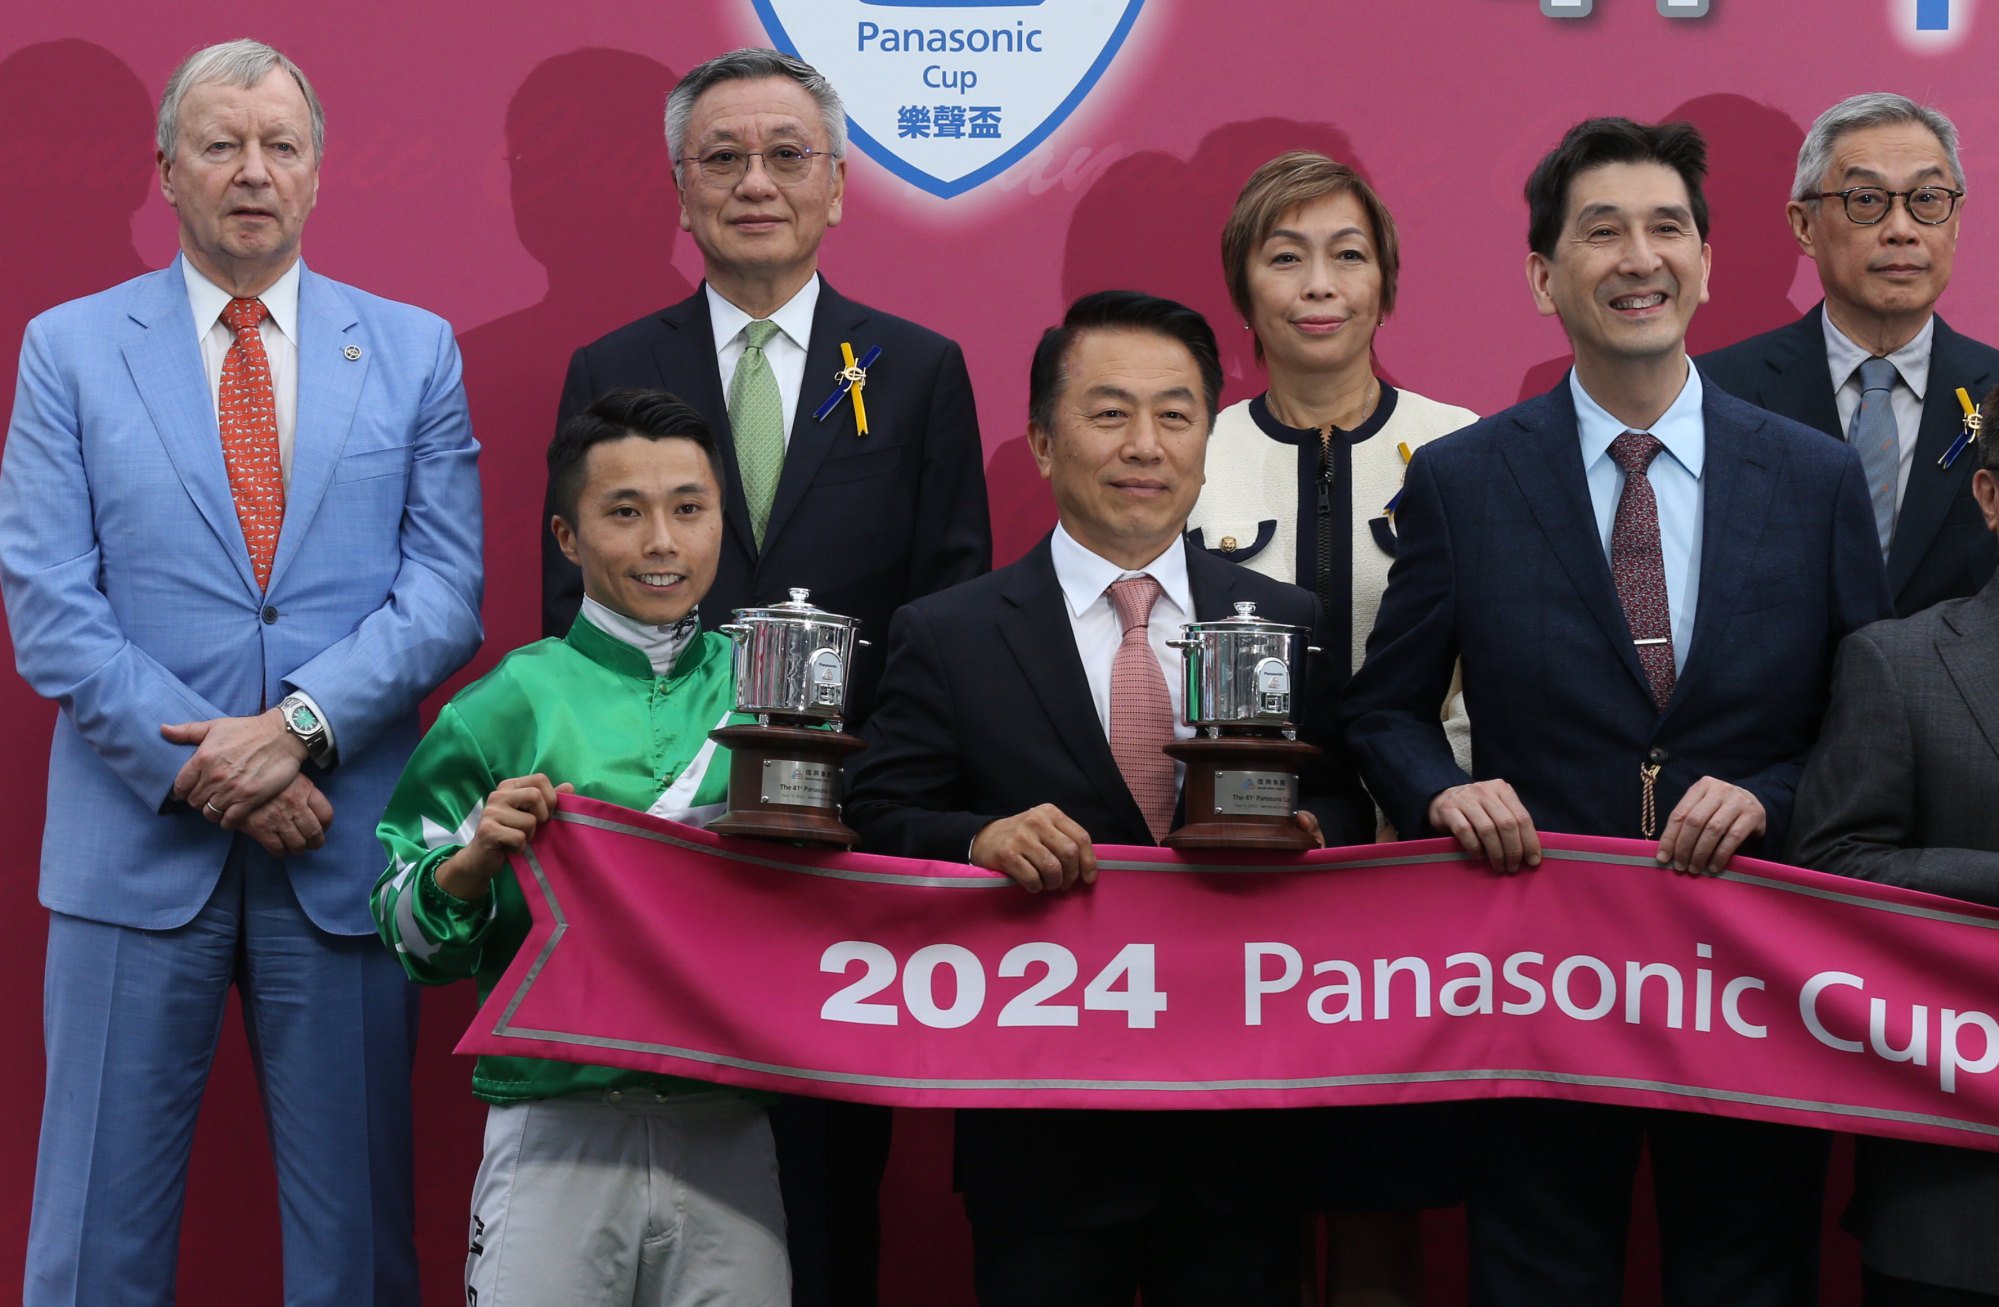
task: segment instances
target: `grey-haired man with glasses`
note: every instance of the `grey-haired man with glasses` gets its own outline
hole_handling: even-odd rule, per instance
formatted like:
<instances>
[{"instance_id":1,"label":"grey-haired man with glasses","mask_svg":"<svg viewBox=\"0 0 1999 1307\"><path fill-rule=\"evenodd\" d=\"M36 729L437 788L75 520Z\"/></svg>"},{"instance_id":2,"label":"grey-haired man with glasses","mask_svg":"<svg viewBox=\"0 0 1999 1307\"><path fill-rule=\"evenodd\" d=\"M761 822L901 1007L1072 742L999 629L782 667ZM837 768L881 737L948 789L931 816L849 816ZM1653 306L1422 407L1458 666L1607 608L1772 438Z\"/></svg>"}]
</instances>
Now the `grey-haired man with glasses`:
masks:
<instances>
[{"instance_id":1,"label":"grey-haired man with glasses","mask_svg":"<svg viewBox=\"0 0 1999 1307\"><path fill-rule=\"evenodd\" d=\"M726 523L716 579L698 610L707 628L729 621L733 608L784 601L790 587L809 587L814 604L857 619L874 644L855 656L848 704L850 724L864 720L872 704L889 617L901 605L989 570L991 546L983 460L969 375L959 346L935 332L843 297L817 272L820 241L841 219L846 183L846 119L840 97L815 68L772 49L741 49L707 61L685 75L667 98L666 141L680 202L679 222L703 253L704 284L692 297L619 329L574 353L561 398L559 421L623 387L663 388L691 403L718 433L727 473ZM873 1303L877 1253L876 1192L888 1149L886 1109L792 1100L773 1110L797 1305ZM582 584L543 524L543 631L561 635L577 616Z\"/></svg>"},{"instance_id":2,"label":"grey-haired man with glasses","mask_svg":"<svg viewBox=\"0 0 1999 1307\"><path fill-rule=\"evenodd\" d=\"M1976 400L1999 381L1999 351L1957 333L1934 312L1951 274L1966 189L1955 126L1942 113L1897 94L1867 93L1843 100L1816 119L1801 149L1786 216L1801 250L1816 262L1825 300L1798 321L1695 360L1709 379L1739 397L1853 443L1866 469L1896 611L1904 616L1978 591L1993 574L1999 553L1969 489L1978 454L1962 439L1966 412L1958 392Z\"/></svg>"}]
</instances>

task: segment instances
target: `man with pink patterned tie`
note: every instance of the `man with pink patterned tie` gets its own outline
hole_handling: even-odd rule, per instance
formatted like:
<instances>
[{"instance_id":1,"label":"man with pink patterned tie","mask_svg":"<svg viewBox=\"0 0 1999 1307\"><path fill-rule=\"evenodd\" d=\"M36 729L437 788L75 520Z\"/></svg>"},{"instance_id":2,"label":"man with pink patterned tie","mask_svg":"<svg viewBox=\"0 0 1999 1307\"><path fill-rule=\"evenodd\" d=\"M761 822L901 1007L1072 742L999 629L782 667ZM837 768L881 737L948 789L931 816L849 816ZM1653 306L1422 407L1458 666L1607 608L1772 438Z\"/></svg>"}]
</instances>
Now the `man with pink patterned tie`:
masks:
<instances>
[{"instance_id":1,"label":"man with pink patterned tie","mask_svg":"<svg viewBox=\"0 0 1999 1307\"><path fill-rule=\"evenodd\" d=\"M1194 732L1180 721L1181 653L1168 645L1184 623L1225 618L1242 599L1272 620L1320 629L1317 601L1305 591L1221 561L1181 540L1200 486L1221 377L1213 332L1194 310L1138 292L1112 291L1083 297L1037 348L1030 373L1030 446L1060 510L1056 531L1016 564L904 606L891 625L882 689L845 812L870 852L959 860L1006 873L1030 893L1072 891L1095 880L1095 844L1154 845L1175 826L1177 767L1161 747ZM978 1298L989 1307L1128 1305L1139 1290L1149 1307L1221 1303L1290 1307L1297 1302L1297 1229L1278 1119L1250 1112L960 1111L957 1120L956 1176L972 1222ZM1300 735L1327 749L1319 770L1302 778L1309 807L1298 821L1334 844L1371 840L1374 813L1335 737L1331 696L1311 687L1301 696Z\"/></svg>"}]
</instances>

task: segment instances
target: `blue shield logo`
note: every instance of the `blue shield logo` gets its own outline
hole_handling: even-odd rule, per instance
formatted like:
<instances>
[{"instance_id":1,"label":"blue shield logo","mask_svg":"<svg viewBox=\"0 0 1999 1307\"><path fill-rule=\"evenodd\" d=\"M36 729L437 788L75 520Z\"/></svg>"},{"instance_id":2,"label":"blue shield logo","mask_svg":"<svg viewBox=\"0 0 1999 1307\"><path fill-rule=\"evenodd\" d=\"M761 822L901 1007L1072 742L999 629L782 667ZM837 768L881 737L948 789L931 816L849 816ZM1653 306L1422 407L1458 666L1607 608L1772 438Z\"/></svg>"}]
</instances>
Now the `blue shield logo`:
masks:
<instances>
[{"instance_id":1,"label":"blue shield logo","mask_svg":"<svg viewBox=\"0 0 1999 1307\"><path fill-rule=\"evenodd\" d=\"M1138 17L1142 0L758 0L752 2L774 46L813 64L832 81L847 105L850 138L891 172L933 195L958 196L997 176L1030 153L1076 109L1109 66Z\"/></svg>"}]
</instances>

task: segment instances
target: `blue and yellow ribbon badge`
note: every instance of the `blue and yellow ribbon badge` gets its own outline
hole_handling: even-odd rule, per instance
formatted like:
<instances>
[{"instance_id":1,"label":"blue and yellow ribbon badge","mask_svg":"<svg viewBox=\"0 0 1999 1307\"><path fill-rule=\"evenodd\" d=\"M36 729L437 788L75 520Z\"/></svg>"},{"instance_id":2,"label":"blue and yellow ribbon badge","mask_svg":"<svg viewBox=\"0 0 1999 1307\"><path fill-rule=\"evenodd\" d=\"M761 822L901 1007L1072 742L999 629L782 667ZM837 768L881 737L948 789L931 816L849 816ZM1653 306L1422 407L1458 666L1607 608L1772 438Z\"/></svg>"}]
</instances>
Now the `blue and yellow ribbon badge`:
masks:
<instances>
[{"instance_id":1,"label":"blue and yellow ribbon badge","mask_svg":"<svg viewBox=\"0 0 1999 1307\"><path fill-rule=\"evenodd\" d=\"M1392 518L1397 509L1402 494L1402 490L1399 486L1397 491L1386 504L1383 511L1384 515ZM1412 452L1407 442L1397 444L1397 450L1405 469L1406 479L1406 469L1412 458Z\"/></svg>"},{"instance_id":2,"label":"blue and yellow ribbon badge","mask_svg":"<svg viewBox=\"0 0 1999 1307\"><path fill-rule=\"evenodd\" d=\"M845 367L836 374L836 388L814 411L814 420L823 422L833 411L845 395L852 394L857 431L860 436L866 436L869 432L863 394L867 378L866 369L872 366L881 355L881 346L872 346L857 362L850 342L842 341L841 348Z\"/></svg>"},{"instance_id":3,"label":"blue and yellow ribbon badge","mask_svg":"<svg viewBox=\"0 0 1999 1307\"><path fill-rule=\"evenodd\" d=\"M1955 392L1963 411L1962 430L1936 462L1939 467L1948 470L1972 442L1976 440L1982 425L1982 417L1966 389L1960 386Z\"/></svg>"},{"instance_id":4,"label":"blue and yellow ribbon badge","mask_svg":"<svg viewBox=\"0 0 1999 1307\"><path fill-rule=\"evenodd\" d=\"M1394 529L1394 515L1403 493L1399 487L1397 491L1387 502L1381 516L1369 520L1368 525L1370 533L1378 548L1391 557L1396 555L1397 538ZM1397 450L1401 458L1405 471L1412 457L1412 453L1407 443L1398 443Z\"/></svg>"}]
</instances>

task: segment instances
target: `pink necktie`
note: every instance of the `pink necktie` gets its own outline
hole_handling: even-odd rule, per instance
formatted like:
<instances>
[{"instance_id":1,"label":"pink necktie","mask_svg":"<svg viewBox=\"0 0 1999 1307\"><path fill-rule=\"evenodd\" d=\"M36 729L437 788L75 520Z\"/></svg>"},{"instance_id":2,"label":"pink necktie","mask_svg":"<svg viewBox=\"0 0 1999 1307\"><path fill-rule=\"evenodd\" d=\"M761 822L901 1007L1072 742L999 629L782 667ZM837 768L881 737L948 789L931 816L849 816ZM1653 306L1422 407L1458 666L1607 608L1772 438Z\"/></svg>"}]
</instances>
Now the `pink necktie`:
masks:
<instances>
[{"instance_id":1,"label":"pink necktie","mask_svg":"<svg viewBox=\"0 0 1999 1307\"><path fill-rule=\"evenodd\" d=\"M1162 749L1174 739L1171 702L1166 680L1148 640L1149 615L1163 588L1147 575L1114 582L1107 590L1124 632L1113 662L1110 695L1110 743L1115 761L1156 842L1170 832L1175 799L1173 761Z\"/></svg>"},{"instance_id":2,"label":"pink necktie","mask_svg":"<svg viewBox=\"0 0 1999 1307\"><path fill-rule=\"evenodd\" d=\"M234 503L260 590L267 587L284 515L285 499L272 381L259 327L269 309L258 299L233 298L221 316L236 335L223 363L218 403L220 435Z\"/></svg>"},{"instance_id":3,"label":"pink necktie","mask_svg":"<svg viewBox=\"0 0 1999 1307\"><path fill-rule=\"evenodd\" d=\"M1664 446L1652 435L1627 431L1613 440L1609 454L1625 472L1625 482L1612 525L1611 564L1618 597L1657 706L1662 710L1672 696L1676 681L1669 602L1665 580L1656 497L1647 473L1650 463Z\"/></svg>"}]
</instances>

